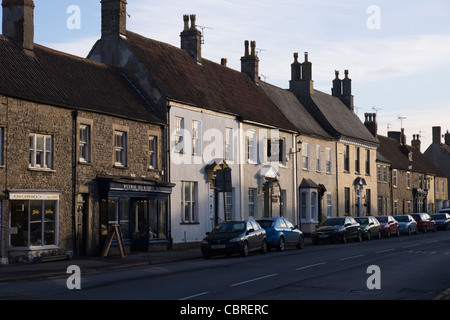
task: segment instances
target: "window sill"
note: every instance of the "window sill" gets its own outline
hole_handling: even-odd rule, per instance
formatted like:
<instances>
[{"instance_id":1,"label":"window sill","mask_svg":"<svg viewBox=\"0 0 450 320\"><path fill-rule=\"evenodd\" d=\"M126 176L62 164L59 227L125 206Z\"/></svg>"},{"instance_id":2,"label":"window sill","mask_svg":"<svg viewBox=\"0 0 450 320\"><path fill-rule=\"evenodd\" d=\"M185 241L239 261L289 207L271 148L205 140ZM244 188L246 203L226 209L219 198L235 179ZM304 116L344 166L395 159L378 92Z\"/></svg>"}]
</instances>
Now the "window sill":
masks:
<instances>
[{"instance_id":1,"label":"window sill","mask_svg":"<svg viewBox=\"0 0 450 320\"><path fill-rule=\"evenodd\" d=\"M115 164L112 166L117 169L119 169L128 170L129 168L129 167L125 165Z\"/></svg>"},{"instance_id":2,"label":"window sill","mask_svg":"<svg viewBox=\"0 0 450 320\"><path fill-rule=\"evenodd\" d=\"M198 222L181 222L180 225L200 225L200 223Z\"/></svg>"},{"instance_id":3,"label":"window sill","mask_svg":"<svg viewBox=\"0 0 450 320\"><path fill-rule=\"evenodd\" d=\"M28 171L41 172L55 173L57 171L53 169L40 168L28 167Z\"/></svg>"}]
</instances>

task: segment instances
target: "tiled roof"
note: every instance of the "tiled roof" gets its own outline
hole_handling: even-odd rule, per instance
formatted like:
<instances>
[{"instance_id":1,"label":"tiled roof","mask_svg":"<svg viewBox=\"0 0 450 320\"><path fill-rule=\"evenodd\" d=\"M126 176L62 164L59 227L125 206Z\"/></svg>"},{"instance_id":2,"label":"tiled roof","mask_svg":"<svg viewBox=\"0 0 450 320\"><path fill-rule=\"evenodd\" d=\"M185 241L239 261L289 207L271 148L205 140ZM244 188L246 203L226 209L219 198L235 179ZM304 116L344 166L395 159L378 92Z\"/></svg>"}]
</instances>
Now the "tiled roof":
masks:
<instances>
[{"instance_id":1,"label":"tiled roof","mask_svg":"<svg viewBox=\"0 0 450 320\"><path fill-rule=\"evenodd\" d=\"M284 114L298 129L301 134L320 136L320 137L328 139L332 138L318 123L300 102L294 94L288 90L283 89L261 81L260 85L266 93L277 105Z\"/></svg>"},{"instance_id":2,"label":"tiled roof","mask_svg":"<svg viewBox=\"0 0 450 320\"><path fill-rule=\"evenodd\" d=\"M295 126L289 121L269 98L261 87L252 82L247 75L203 58L198 63L185 51L171 45L144 37L128 30L127 37L122 39L144 67L156 85L169 99L202 108L234 115L243 119L269 125L275 126L281 129L296 130Z\"/></svg>"},{"instance_id":3,"label":"tiled roof","mask_svg":"<svg viewBox=\"0 0 450 320\"><path fill-rule=\"evenodd\" d=\"M86 110L143 121L155 123L162 123L149 105L134 88L120 70L106 65L53 50L36 44L34 48L34 57L27 55L12 42L4 36L0 36L0 94L31 101L78 110Z\"/></svg>"},{"instance_id":4,"label":"tiled roof","mask_svg":"<svg viewBox=\"0 0 450 320\"><path fill-rule=\"evenodd\" d=\"M377 152L390 161L393 169L409 170L409 164L413 165L411 171L426 174L432 174L440 177L444 176L441 171L428 160L418 149L411 146L401 144L395 139L378 135L378 140L381 142ZM412 162L409 161L408 153L412 152Z\"/></svg>"}]
</instances>

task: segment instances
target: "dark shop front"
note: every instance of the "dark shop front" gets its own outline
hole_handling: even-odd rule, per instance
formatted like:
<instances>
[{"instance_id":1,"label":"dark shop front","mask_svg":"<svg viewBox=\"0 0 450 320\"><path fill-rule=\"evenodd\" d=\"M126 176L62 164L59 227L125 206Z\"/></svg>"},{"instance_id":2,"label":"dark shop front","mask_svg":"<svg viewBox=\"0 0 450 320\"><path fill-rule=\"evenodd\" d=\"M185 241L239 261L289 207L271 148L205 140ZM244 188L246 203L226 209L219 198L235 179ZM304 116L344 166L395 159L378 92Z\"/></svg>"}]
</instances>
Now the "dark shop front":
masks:
<instances>
[{"instance_id":1,"label":"dark shop front","mask_svg":"<svg viewBox=\"0 0 450 320\"><path fill-rule=\"evenodd\" d=\"M111 225L119 225L123 234L124 244L132 251L148 251L151 246L169 248L170 242L170 230L169 197L172 192L173 184L141 181L137 182L133 181L98 178L100 197L100 226L101 240L102 246L106 239Z\"/></svg>"}]
</instances>

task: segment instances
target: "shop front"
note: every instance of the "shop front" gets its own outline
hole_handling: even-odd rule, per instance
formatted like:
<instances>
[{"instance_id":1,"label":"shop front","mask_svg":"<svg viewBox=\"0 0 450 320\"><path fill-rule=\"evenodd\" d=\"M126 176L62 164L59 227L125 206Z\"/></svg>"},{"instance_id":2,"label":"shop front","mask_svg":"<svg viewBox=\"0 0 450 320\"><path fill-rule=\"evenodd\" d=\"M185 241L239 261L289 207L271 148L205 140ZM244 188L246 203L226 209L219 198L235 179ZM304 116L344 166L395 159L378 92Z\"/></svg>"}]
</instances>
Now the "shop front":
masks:
<instances>
[{"instance_id":1,"label":"shop front","mask_svg":"<svg viewBox=\"0 0 450 320\"><path fill-rule=\"evenodd\" d=\"M125 245L130 251L147 251L155 247L168 249L171 241L170 229L169 198L172 192L173 184L142 181L130 181L117 179L99 178L100 204L100 237L102 247L106 240L109 230L112 225L119 225L121 229Z\"/></svg>"}]
</instances>

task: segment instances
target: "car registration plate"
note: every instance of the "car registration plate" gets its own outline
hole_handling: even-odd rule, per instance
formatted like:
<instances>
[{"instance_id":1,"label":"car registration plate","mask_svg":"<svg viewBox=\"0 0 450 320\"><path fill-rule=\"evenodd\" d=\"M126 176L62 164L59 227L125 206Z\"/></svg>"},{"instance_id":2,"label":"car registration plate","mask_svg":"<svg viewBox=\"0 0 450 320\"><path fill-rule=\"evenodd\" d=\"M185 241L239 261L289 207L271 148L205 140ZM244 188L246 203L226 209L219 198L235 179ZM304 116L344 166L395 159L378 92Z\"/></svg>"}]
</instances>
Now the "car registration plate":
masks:
<instances>
[{"instance_id":1,"label":"car registration plate","mask_svg":"<svg viewBox=\"0 0 450 320\"><path fill-rule=\"evenodd\" d=\"M225 245L212 245L211 248L214 249L225 249Z\"/></svg>"}]
</instances>

